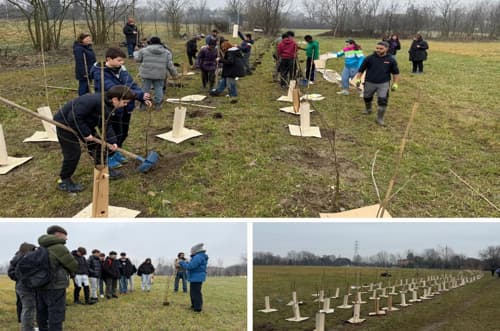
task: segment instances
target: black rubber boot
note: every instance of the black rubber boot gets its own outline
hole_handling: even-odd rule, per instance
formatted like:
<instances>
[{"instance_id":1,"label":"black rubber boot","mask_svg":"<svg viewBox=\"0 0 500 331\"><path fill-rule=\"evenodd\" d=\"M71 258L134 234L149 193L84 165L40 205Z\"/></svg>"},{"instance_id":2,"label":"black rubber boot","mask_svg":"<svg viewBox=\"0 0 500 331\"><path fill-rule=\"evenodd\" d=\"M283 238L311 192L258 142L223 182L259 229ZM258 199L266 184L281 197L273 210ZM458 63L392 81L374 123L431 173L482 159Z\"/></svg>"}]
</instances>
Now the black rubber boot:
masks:
<instances>
[{"instance_id":1,"label":"black rubber boot","mask_svg":"<svg viewBox=\"0 0 500 331\"><path fill-rule=\"evenodd\" d=\"M365 102L365 109L362 113L366 115L368 115L372 113L372 109L371 102Z\"/></svg>"},{"instance_id":2,"label":"black rubber boot","mask_svg":"<svg viewBox=\"0 0 500 331\"><path fill-rule=\"evenodd\" d=\"M82 288L75 285L74 290L74 303L77 304L81 304L83 303L79 300L80 290Z\"/></svg>"},{"instance_id":3,"label":"black rubber boot","mask_svg":"<svg viewBox=\"0 0 500 331\"><path fill-rule=\"evenodd\" d=\"M89 304L90 300L90 290L89 286L83 286L84 294L85 304Z\"/></svg>"},{"instance_id":4,"label":"black rubber boot","mask_svg":"<svg viewBox=\"0 0 500 331\"><path fill-rule=\"evenodd\" d=\"M377 116L376 123L379 125L384 126L384 116L386 109L386 107L384 106L379 106L377 110Z\"/></svg>"}]
</instances>

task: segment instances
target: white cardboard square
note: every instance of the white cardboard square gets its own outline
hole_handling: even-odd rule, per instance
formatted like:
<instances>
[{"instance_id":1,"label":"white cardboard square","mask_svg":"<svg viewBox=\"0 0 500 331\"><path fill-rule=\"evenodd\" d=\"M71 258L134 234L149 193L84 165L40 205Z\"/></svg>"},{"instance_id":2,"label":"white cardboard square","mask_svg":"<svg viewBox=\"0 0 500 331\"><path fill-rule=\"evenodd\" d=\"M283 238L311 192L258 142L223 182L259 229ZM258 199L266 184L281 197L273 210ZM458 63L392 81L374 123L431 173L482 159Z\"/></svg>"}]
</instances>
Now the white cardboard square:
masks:
<instances>
[{"instance_id":1,"label":"white cardboard square","mask_svg":"<svg viewBox=\"0 0 500 331\"><path fill-rule=\"evenodd\" d=\"M289 102L293 102L293 98L292 98L288 96L282 96L278 98L277 101Z\"/></svg>"},{"instance_id":2,"label":"white cardboard square","mask_svg":"<svg viewBox=\"0 0 500 331\"><path fill-rule=\"evenodd\" d=\"M326 99L320 94L304 94L300 99L301 101L308 100L316 101L320 101Z\"/></svg>"},{"instance_id":3,"label":"white cardboard square","mask_svg":"<svg viewBox=\"0 0 500 331\"><path fill-rule=\"evenodd\" d=\"M108 218L134 218L138 216L141 212L136 210L128 209L123 207L109 206L108 211ZM72 218L91 218L92 212L92 203L91 203Z\"/></svg>"},{"instance_id":4,"label":"white cardboard square","mask_svg":"<svg viewBox=\"0 0 500 331\"><path fill-rule=\"evenodd\" d=\"M181 98L180 101L201 101L208 97L204 95L188 95Z\"/></svg>"},{"instance_id":5,"label":"white cardboard square","mask_svg":"<svg viewBox=\"0 0 500 331\"><path fill-rule=\"evenodd\" d=\"M313 127L311 126L306 128L302 128L298 125L293 125L289 124L289 130L291 135L295 136L310 137L314 137L321 138L321 135L319 127Z\"/></svg>"},{"instance_id":6,"label":"white cardboard square","mask_svg":"<svg viewBox=\"0 0 500 331\"><path fill-rule=\"evenodd\" d=\"M27 138L22 141L25 142L58 142L57 136L55 137L49 137L46 131L36 131L32 136Z\"/></svg>"},{"instance_id":7,"label":"white cardboard square","mask_svg":"<svg viewBox=\"0 0 500 331\"><path fill-rule=\"evenodd\" d=\"M184 128L183 128L181 136L177 137L173 137L172 131L163 134L157 135L156 136L162 139L176 143L180 143L191 138L192 138L203 135L203 134L195 130Z\"/></svg>"},{"instance_id":8,"label":"white cardboard square","mask_svg":"<svg viewBox=\"0 0 500 331\"><path fill-rule=\"evenodd\" d=\"M293 106L289 106L287 107L283 107L278 110L289 113L296 115L300 115L300 112L295 113L294 108ZM315 110L311 108L310 111L311 112L312 112Z\"/></svg>"},{"instance_id":9,"label":"white cardboard square","mask_svg":"<svg viewBox=\"0 0 500 331\"><path fill-rule=\"evenodd\" d=\"M13 169L25 163L31 159L33 158L31 157L19 157L21 158L16 157L12 157L8 156L7 163L6 165L0 165L0 175L4 175L11 171Z\"/></svg>"}]
</instances>

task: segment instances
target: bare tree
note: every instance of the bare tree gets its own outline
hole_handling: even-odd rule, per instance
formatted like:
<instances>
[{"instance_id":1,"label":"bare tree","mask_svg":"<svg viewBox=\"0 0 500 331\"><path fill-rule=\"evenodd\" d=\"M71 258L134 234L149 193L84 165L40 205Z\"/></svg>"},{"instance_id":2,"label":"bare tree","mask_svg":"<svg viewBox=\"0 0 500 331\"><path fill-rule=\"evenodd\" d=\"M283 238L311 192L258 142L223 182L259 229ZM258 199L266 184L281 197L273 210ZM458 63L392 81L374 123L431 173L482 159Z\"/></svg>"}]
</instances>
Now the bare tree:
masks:
<instances>
[{"instance_id":1,"label":"bare tree","mask_svg":"<svg viewBox=\"0 0 500 331\"><path fill-rule=\"evenodd\" d=\"M318 4L320 8L320 21L326 23L331 27L334 38L338 34L344 34L345 24L347 19L348 7L348 0L319 0Z\"/></svg>"},{"instance_id":2,"label":"bare tree","mask_svg":"<svg viewBox=\"0 0 500 331\"><path fill-rule=\"evenodd\" d=\"M266 34L276 34L283 25L284 21L284 16L288 10L290 4L289 0L249 0L247 7L247 19L250 26L262 28Z\"/></svg>"},{"instance_id":3,"label":"bare tree","mask_svg":"<svg viewBox=\"0 0 500 331\"><path fill-rule=\"evenodd\" d=\"M51 1L35 0L7 0L7 2L17 8L27 20L27 27L34 49L39 50L43 49L45 50L58 49L60 45L60 40L63 22L66 14L74 0Z\"/></svg>"},{"instance_id":4,"label":"bare tree","mask_svg":"<svg viewBox=\"0 0 500 331\"><path fill-rule=\"evenodd\" d=\"M79 5L82 7L88 29L95 44L100 45L104 45L109 39L110 29L130 8L126 0L77 0Z\"/></svg>"},{"instance_id":5,"label":"bare tree","mask_svg":"<svg viewBox=\"0 0 500 331\"><path fill-rule=\"evenodd\" d=\"M176 38L180 36L181 25L183 16L183 9L185 5L185 0L167 0L165 3L165 8L167 20L167 24L169 25L170 29L171 35Z\"/></svg>"},{"instance_id":6,"label":"bare tree","mask_svg":"<svg viewBox=\"0 0 500 331\"><path fill-rule=\"evenodd\" d=\"M245 4L244 4L243 0L226 0L225 5L225 10L227 14L230 18L232 22L236 24L240 24L240 17L242 14L245 8Z\"/></svg>"},{"instance_id":7,"label":"bare tree","mask_svg":"<svg viewBox=\"0 0 500 331\"><path fill-rule=\"evenodd\" d=\"M441 37L447 39L449 36L451 28L453 15L452 14L454 9L458 4L460 0L436 0L435 3L435 7L441 16Z\"/></svg>"}]
</instances>

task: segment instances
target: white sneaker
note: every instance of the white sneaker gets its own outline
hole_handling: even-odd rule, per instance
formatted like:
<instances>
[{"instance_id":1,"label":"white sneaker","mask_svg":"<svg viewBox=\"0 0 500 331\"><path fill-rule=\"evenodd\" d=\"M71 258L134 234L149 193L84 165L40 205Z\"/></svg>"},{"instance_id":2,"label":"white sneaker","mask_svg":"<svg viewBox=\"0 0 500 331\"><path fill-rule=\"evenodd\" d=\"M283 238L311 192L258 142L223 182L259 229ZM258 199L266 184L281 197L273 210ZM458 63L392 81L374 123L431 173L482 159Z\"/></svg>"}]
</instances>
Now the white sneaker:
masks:
<instances>
[{"instance_id":1,"label":"white sneaker","mask_svg":"<svg viewBox=\"0 0 500 331\"><path fill-rule=\"evenodd\" d=\"M104 295L102 294L101 293L100 298L104 298Z\"/></svg>"},{"instance_id":2,"label":"white sneaker","mask_svg":"<svg viewBox=\"0 0 500 331\"><path fill-rule=\"evenodd\" d=\"M313 81L309 81L308 84L310 85L314 85L314 82Z\"/></svg>"},{"instance_id":3,"label":"white sneaker","mask_svg":"<svg viewBox=\"0 0 500 331\"><path fill-rule=\"evenodd\" d=\"M343 91L336 92L337 94L342 95L349 95L349 91L345 90L341 90Z\"/></svg>"}]
</instances>

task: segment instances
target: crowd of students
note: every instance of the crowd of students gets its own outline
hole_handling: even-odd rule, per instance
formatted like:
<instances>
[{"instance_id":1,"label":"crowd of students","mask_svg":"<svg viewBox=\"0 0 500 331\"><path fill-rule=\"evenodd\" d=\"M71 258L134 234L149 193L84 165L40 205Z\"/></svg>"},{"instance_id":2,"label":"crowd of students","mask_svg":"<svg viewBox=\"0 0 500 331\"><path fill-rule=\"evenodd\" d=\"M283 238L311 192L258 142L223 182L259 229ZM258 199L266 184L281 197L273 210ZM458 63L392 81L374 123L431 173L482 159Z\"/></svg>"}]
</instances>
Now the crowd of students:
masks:
<instances>
[{"instance_id":1,"label":"crowd of students","mask_svg":"<svg viewBox=\"0 0 500 331\"><path fill-rule=\"evenodd\" d=\"M107 256L98 249L93 249L90 256L86 258L87 250L83 247L79 247L71 252L66 248L67 232L62 226L54 225L47 228L46 234L39 237L38 241L39 247L27 242L22 243L10 262L8 272L9 277L16 282L15 286L17 301L18 320L23 331L33 331L36 323L40 331L55 331L62 330L65 317L66 301L66 290L69 286L69 280L73 279L73 300L74 304L92 305L98 303L100 298L117 299L119 294L126 295L134 290L134 275L141 277L141 291L150 292L155 270L150 258L146 258L137 269L125 252L120 253L119 258L116 251L110 251ZM202 312L203 300L201 290L202 284L206 279L206 270L208 262L208 257L203 244L197 244L191 248L191 261L187 260L182 252L178 254L175 264L175 274L174 291L178 292L179 282L182 278L182 292L188 292L186 281L190 281L191 309L196 312ZM47 280L39 286L32 285L44 274L42 257L27 273L25 266L21 269L23 259L29 259L42 254L45 248L47 252L46 268L49 272L46 276ZM81 298L81 292L83 288L83 302Z\"/></svg>"}]
</instances>

